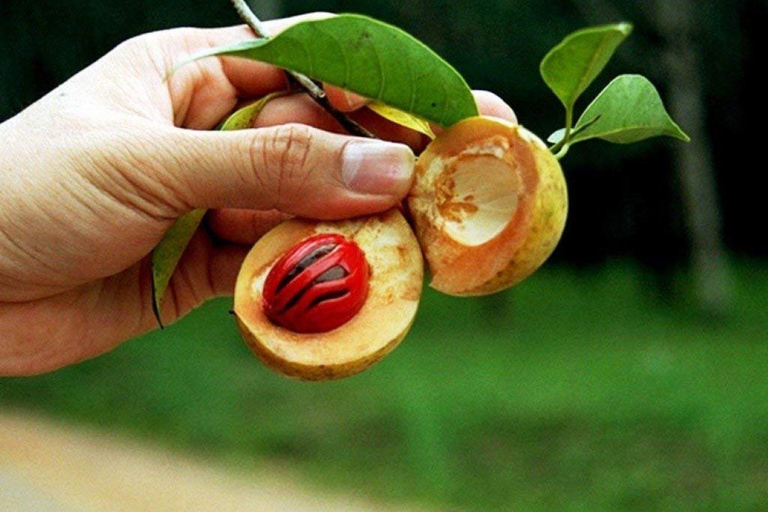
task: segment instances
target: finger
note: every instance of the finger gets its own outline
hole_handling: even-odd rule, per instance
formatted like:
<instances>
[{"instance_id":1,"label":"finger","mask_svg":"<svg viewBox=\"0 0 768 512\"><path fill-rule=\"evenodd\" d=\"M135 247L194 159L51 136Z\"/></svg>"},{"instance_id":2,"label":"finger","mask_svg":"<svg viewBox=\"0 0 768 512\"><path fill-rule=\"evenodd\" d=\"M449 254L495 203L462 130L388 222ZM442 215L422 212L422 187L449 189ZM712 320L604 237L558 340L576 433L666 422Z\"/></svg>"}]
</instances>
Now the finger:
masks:
<instances>
[{"instance_id":1,"label":"finger","mask_svg":"<svg viewBox=\"0 0 768 512\"><path fill-rule=\"evenodd\" d=\"M244 58L232 57L219 57L224 75L229 82L241 96L255 96L262 95L285 86L286 80L285 73L280 69L271 65ZM187 29L190 33L186 38L189 49L192 53L225 45L255 39L255 35L249 27L241 25L239 26L211 29ZM264 23L269 36L273 36L294 25L301 22L332 17L332 13L314 12L287 18L268 21Z\"/></svg>"},{"instance_id":2,"label":"finger","mask_svg":"<svg viewBox=\"0 0 768 512\"><path fill-rule=\"evenodd\" d=\"M239 245L215 245L204 232L197 232L193 237L183 255L166 289L163 302L162 315L164 322L172 322L212 298L232 294L241 265L250 248ZM145 323L142 329L151 329L157 326L151 311L144 310L142 315ZM150 279L148 274L142 279Z\"/></svg>"},{"instance_id":3,"label":"finger","mask_svg":"<svg viewBox=\"0 0 768 512\"><path fill-rule=\"evenodd\" d=\"M473 91L473 95L480 115L496 117L506 120L515 124L519 124L516 115L510 106L502 99L494 93L487 91ZM434 133L439 135L445 128L431 123L430 125Z\"/></svg>"},{"instance_id":4,"label":"finger","mask_svg":"<svg viewBox=\"0 0 768 512\"><path fill-rule=\"evenodd\" d=\"M254 127L275 126L292 122L310 125L328 131L339 133L344 131L337 121L324 109L305 94L295 94L290 96L273 99L266 104L255 120ZM331 94L349 94L353 96L350 103L345 103L350 117L370 130L376 137L386 140L405 144L416 150L422 149L424 145L423 137L419 133L390 121L380 116L369 109L360 108L366 104L365 98L344 91L338 88L331 88L326 90L331 98ZM337 97L336 101L346 101ZM362 100L358 106L355 102ZM353 103L357 106L350 108Z\"/></svg>"},{"instance_id":5,"label":"finger","mask_svg":"<svg viewBox=\"0 0 768 512\"><path fill-rule=\"evenodd\" d=\"M359 95L331 85L324 85L324 90L332 106L338 110L345 112L351 112L359 109L366 105L369 99Z\"/></svg>"},{"instance_id":6,"label":"finger","mask_svg":"<svg viewBox=\"0 0 768 512\"><path fill-rule=\"evenodd\" d=\"M270 65L248 59L232 57L221 57L222 70L227 79L235 88L241 96L250 97L263 95L285 87L286 77L283 70ZM250 28L243 26L204 30L211 33L207 37L207 47L211 48L230 43L248 40L255 37ZM287 18L268 21L264 23L271 37L298 23L306 21L324 19L335 15L325 12L314 12Z\"/></svg>"},{"instance_id":7,"label":"finger","mask_svg":"<svg viewBox=\"0 0 768 512\"><path fill-rule=\"evenodd\" d=\"M257 97L287 87L286 73L273 66L247 59L232 57L198 59L179 68L166 80L175 124L196 129L211 129L235 106L238 97ZM178 64L191 55L220 46L254 39L254 33L245 25L216 29L202 29L186 28L159 32L137 39L151 62L158 53L163 57L158 64L163 77L176 68ZM267 30L272 34L276 34L288 27L299 22L332 16L327 13L312 13L300 16L266 22ZM155 52L157 46L161 48L162 52Z\"/></svg>"},{"instance_id":8,"label":"finger","mask_svg":"<svg viewBox=\"0 0 768 512\"><path fill-rule=\"evenodd\" d=\"M254 243L270 230L291 217L276 210L262 211L239 209L213 210L207 217L208 227L216 238L225 242L250 245Z\"/></svg>"},{"instance_id":9,"label":"finger","mask_svg":"<svg viewBox=\"0 0 768 512\"><path fill-rule=\"evenodd\" d=\"M255 119L254 127L261 127L276 126L289 123L300 123L336 133L342 133L344 130L330 114L305 94L296 94L274 99L267 103ZM414 131L385 119L368 109L361 109L349 114L352 118L367 128L380 139L406 144L415 150L422 149L423 143L421 135Z\"/></svg>"},{"instance_id":10,"label":"finger","mask_svg":"<svg viewBox=\"0 0 768 512\"><path fill-rule=\"evenodd\" d=\"M421 150L423 145L421 134L415 131L381 117L370 109L360 109L350 114L350 117L369 129L377 138L405 144L415 150Z\"/></svg>"},{"instance_id":11,"label":"finger","mask_svg":"<svg viewBox=\"0 0 768 512\"><path fill-rule=\"evenodd\" d=\"M492 92L479 90L473 92L474 97L480 113L486 115L497 117L513 122L517 123L517 119L513 110L498 96ZM332 105L337 109L344 112L351 112L359 109L366 105L369 100L364 97L334 86L326 85L324 89Z\"/></svg>"},{"instance_id":12,"label":"finger","mask_svg":"<svg viewBox=\"0 0 768 512\"><path fill-rule=\"evenodd\" d=\"M516 124L518 123L516 115L512 108L502 99L494 93L487 91L472 91L480 114L500 118Z\"/></svg>"},{"instance_id":13,"label":"finger","mask_svg":"<svg viewBox=\"0 0 768 512\"><path fill-rule=\"evenodd\" d=\"M145 139L149 154L157 155L157 165L143 171L153 174L147 181L156 188L153 192L167 199L169 206L176 208L175 215L192 207L219 208L277 209L292 215L322 219L340 218L382 211L396 204L410 189L415 155L403 144L338 135L300 124L288 124L278 126L229 132L208 132L178 129L156 130Z\"/></svg>"},{"instance_id":14,"label":"finger","mask_svg":"<svg viewBox=\"0 0 768 512\"><path fill-rule=\"evenodd\" d=\"M258 128L277 126L290 123L304 124L335 133L342 133L343 129L331 115L306 94L294 94L294 95L273 99L264 106L254 120L253 127Z\"/></svg>"},{"instance_id":15,"label":"finger","mask_svg":"<svg viewBox=\"0 0 768 512\"><path fill-rule=\"evenodd\" d=\"M0 343L0 375L33 375L57 369L110 351L126 340L158 327L147 292L151 289L151 265L147 259L123 272L104 280L36 301L8 304L0 309L0 326L11 333L24 333L20 336L10 336L6 343ZM163 304L163 318L168 324L212 297L232 294L240 267L248 251L246 247L232 245L216 247L204 232L197 232L182 257L165 293Z\"/></svg>"}]
</instances>

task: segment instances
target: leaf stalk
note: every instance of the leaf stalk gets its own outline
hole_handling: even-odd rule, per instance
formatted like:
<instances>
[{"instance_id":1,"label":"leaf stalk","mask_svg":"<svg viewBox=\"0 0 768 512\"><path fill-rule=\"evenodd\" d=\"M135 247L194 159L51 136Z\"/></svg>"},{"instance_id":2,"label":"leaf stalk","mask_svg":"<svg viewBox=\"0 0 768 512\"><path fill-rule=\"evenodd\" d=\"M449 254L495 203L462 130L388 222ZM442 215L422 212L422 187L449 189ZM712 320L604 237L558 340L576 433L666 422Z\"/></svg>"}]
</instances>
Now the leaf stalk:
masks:
<instances>
[{"instance_id":1,"label":"leaf stalk","mask_svg":"<svg viewBox=\"0 0 768 512\"><path fill-rule=\"evenodd\" d=\"M565 144L558 151L554 148L552 148L552 152L554 153L554 157L558 160L562 159L568 152L570 147L570 145L569 144Z\"/></svg>"},{"instance_id":2,"label":"leaf stalk","mask_svg":"<svg viewBox=\"0 0 768 512\"><path fill-rule=\"evenodd\" d=\"M368 138L377 138L374 134L342 112L332 106L324 90L312 79L305 75L288 70L285 70L290 80L294 82L307 92L310 97L333 117L338 121L341 126L351 134ZM264 24L253 12L245 0L231 0L236 11L244 23L249 26L256 36L265 39L270 37L269 32Z\"/></svg>"}]
</instances>

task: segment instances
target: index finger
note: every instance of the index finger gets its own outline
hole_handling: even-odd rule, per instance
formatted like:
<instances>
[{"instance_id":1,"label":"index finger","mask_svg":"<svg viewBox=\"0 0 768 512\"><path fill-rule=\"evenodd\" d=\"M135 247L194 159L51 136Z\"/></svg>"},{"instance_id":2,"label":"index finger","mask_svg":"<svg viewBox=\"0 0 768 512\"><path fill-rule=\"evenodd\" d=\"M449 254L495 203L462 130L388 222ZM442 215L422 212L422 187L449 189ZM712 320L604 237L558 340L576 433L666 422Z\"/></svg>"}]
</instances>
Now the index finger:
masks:
<instances>
[{"instance_id":1,"label":"index finger","mask_svg":"<svg viewBox=\"0 0 768 512\"><path fill-rule=\"evenodd\" d=\"M286 77L283 70L271 65L248 59L233 57L221 57L222 72L241 97L251 97L263 95L285 87L286 83ZM233 43L253 39L255 34L248 26L237 26L219 29L211 29L207 35L207 46L203 46L200 50ZM334 16L333 14L324 12L315 12L297 16L264 22L269 32L269 36L273 36L298 23L306 21L322 19Z\"/></svg>"},{"instance_id":2,"label":"index finger","mask_svg":"<svg viewBox=\"0 0 768 512\"><path fill-rule=\"evenodd\" d=\"M369 100L363 96L350 92L338 87L328 84L324 84L324 89L329 101L333 107L342 112L349 113L358 110L366 105Z\"/></svg>"},{"instance_id":3,"label":"index finger","mask_svg":"<svg viewBox=\"0 0 768 512\"><path fill-rule=\"evenodd\" d=\"M166 84L174 122L178 126L196 129L211 129L236 106L238 99L259 97L288 87L285 71L271 65L247 59L224 57L200 59L181 67L171 75ZM157 33L150 36L142 47L145 51L143 64L154 62L155 66L165 76L187 57L221 46L254 39L254 34L246 25L215 29L179 29ZM333 16L327 13L313 13L300 16L266 22L266 29L273 35L299 22Z\"/></svg>"}]
</instances>

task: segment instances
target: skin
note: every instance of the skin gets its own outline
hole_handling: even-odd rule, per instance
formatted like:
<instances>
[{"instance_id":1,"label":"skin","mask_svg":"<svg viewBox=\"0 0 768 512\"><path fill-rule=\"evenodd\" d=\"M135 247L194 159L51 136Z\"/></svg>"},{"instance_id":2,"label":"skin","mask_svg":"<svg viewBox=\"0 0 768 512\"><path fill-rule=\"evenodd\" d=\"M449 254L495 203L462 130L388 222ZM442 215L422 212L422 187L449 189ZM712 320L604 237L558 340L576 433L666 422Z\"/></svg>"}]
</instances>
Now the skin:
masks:
<instances>
[{"instance_id":1,"label":"skin","mask_svg":"<svg viewBox=\"0 0 768 512\"><path fill-rule=\"evenodd\" d=\"M411 185L414 156L426 143L420 135L384 121L363 108L366 99L329 87L331 102L390 142L369 141L345 135L333 119L301 93L270 101L255 121L254 129L225 133L209 131L242 102L286 87L284 72L260 63L228 58L209 58L184 66L166 81L167 72L184 56L209 48L254 37L245 26L217 29L178 29L142 35L124 43L13 118L0 125L0 375L30 375L49 371L107 352L124 341L158 327L151 311L149 254L176 218L196 207L213 209L187 250L166 294L163 318L171 322L213 297L232 294L237 273L250 245L281 220L291 216L325 219L344 218L386 210L401 201ZM477 92L478 106L483 113L515 121L513 111L494 94ZM268 23L273 34L305 18L328 15L319 13Z\"/></svg>"}]
</instances>

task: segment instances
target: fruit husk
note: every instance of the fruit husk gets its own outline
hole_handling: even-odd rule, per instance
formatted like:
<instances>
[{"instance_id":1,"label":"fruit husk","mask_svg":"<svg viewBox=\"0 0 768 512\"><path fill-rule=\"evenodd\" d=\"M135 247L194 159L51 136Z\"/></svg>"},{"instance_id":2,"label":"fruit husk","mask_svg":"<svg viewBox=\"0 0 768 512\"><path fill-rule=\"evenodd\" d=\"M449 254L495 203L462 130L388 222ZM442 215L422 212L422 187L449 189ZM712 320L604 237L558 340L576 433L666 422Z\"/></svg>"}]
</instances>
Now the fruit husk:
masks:
<instances>
[{"instance_id":1,"label":"fruit husk","mask_svg":"<svg viewBox=\"0 0 768 512\"><path fill-rule=\"evenodd\" d=\"M555 248L564 228L568 205L566 185L559 163L540 139L521 126L499 119L487 117L473 117L457 123L439 135L427 148L417 162L415 183L408 200L418 238L422 246L432 277L430 286L444 293L459 296L476 296L498 292L520 282L537 269L549 256ZM477 157L500 158L505 172L515 173L514 179L508 182L517 184L509 192L517 206L511 214L508 223L493 236L476 245L467 245L449 235L445 227L446 220L441 210L434 205L440 203L440 194L445 194L445 184L463 163ZM463 193L472 196L471 191L463 188Z\"/></svg>"}]
</instances>

